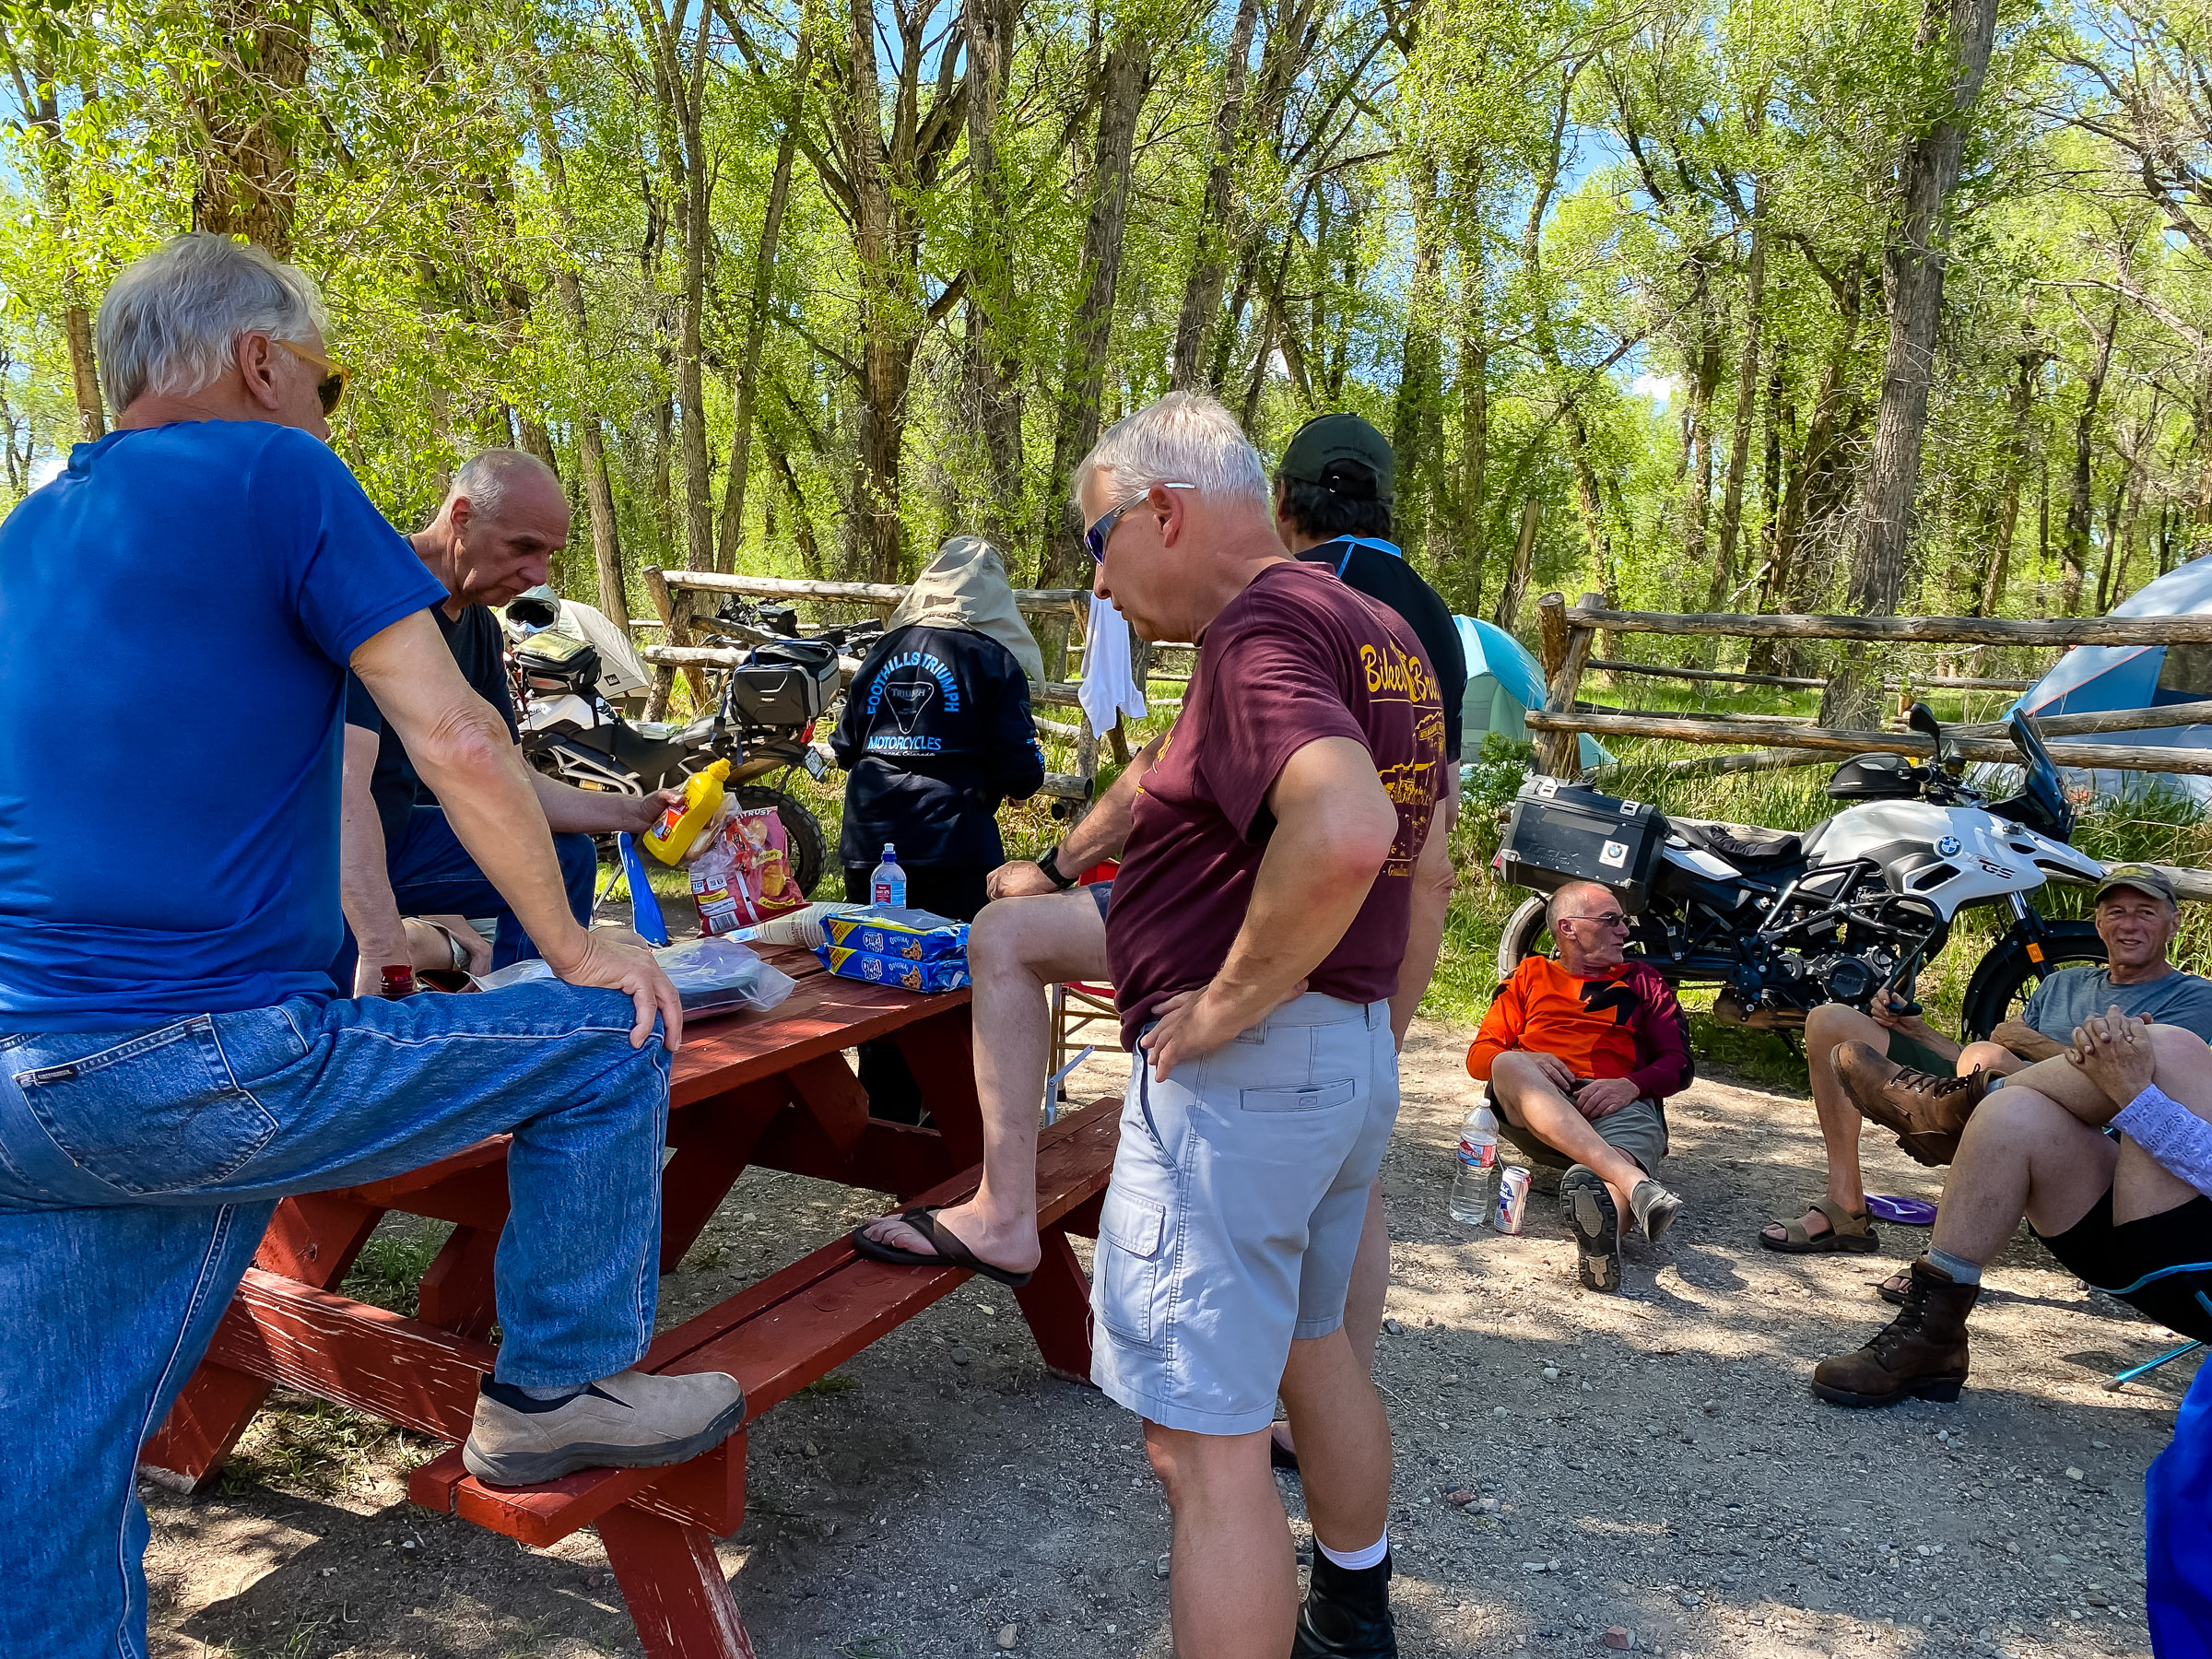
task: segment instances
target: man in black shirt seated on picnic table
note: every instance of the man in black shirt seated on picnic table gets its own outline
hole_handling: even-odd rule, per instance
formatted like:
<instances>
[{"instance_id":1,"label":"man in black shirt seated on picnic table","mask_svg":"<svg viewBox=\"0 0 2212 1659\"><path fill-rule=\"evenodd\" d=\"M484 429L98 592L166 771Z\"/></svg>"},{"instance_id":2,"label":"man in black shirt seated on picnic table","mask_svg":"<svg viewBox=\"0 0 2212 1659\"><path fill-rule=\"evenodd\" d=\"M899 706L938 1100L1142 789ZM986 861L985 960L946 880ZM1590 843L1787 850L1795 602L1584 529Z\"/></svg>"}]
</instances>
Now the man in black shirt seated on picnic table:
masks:
<instances>
[{"instance_id":1,"label":"man in black shirt seated on picnic table","mask_svg":"<svg viewBox=\"0 0 2212 1659\"><path fill-rule=\"evenodd\" d=\"M331 975L343 994L378 994L388 967L498 969L537 953L506 903L455 837L441 809L421 786L405 748L357 677L347 675L341 853L341 897L348 932ZM567 545L571 513L558 478L543 462L521 451L493 450L479 454L460 468L435 519L409 538L417 554L451 596L430 612L468 685L502 718L511 738L519 739L499 621L491 610L546 581L548 561ZM677 796L667 791L637 797L580 790L531 770L527 774L550 827L572 914L588 925L597 867L592 835L617 831L643 832ZM495 941L488 944L465 918L495 918Z\"/></svg>"}]
</instances>

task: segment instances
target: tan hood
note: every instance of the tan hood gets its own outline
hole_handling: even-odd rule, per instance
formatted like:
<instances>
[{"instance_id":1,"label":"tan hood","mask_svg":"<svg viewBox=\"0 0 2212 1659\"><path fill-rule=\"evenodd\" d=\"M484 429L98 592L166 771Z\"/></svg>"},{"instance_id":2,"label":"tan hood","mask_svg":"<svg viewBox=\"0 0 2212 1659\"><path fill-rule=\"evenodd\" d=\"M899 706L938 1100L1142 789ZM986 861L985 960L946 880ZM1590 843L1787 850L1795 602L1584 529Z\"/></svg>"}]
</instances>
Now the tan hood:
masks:
<instances>
[{"instance_id":1,"label":"tan hood","mask_svg":"<svg viewBox=\"0 0 2212 1659\"><path fill-rule=\"evenodd\" d=\"M1004 561L995 548L978 536L957 535L945 542L886 623L886 633L913 624L966 629L990 637L1007 648L1031 684L1043 684L1042 654L1016 605Z\"/></svg>"}]
</instances>

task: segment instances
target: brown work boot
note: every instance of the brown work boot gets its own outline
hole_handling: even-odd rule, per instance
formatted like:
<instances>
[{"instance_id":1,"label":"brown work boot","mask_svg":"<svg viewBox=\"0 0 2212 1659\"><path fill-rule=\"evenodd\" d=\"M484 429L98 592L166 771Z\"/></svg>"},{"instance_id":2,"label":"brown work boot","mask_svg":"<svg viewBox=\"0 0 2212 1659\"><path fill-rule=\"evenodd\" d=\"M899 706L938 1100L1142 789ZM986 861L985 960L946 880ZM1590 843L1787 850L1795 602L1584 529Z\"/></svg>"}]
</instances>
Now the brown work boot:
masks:
<instances>
[{"instance_id":1,"label":"brown work boot","mask_svg":"<svg viewBox=\"0 0 2212 1659\"><path fill-rule=\"evenodd\" d=\"M1969 1349L1966 1320L1980 1294L1980 1284L1960 1285L1924 1257L1910 1264L1911 1281L1900 1313L1857 1351L1818 1362L1813 1373L1812 1391L1824 1400L1852 1407L1885 1406L1915 1396L1940 1403L1955 1402L1969 1373Z\"/></svg>"},{"instance_id":2,"label":"brown work boot","mask_svg":"<svg viewBox=\"0 0 2212 1659\"><path fill-rule=\"evenodd\" d=\"M1902 1149L1925 1167L1941 1167L1953 1161L1966 1122L1987 1093L1988 1075L1978 1066L1969 1077L1943 1077L1903 1067L1866 1043L1853 1041L1836 1045L1830 1061L1848 1095L1865 1116L1897 1134Z\"/></svg>"}]
</instances>

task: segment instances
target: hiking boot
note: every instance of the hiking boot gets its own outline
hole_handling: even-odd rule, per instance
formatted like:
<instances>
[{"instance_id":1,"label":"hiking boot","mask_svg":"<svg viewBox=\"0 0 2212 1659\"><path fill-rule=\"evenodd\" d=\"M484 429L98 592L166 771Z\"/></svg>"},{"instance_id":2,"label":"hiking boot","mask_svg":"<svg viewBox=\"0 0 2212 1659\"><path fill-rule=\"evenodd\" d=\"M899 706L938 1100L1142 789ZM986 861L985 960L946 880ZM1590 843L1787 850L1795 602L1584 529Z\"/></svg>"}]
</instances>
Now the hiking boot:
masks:
<instances>
[{"instance_id":1,"label":"hiking boot","mask_svg":"<svg viewBox=\"0 0 2212 1659\"><path fill-rule=\"evenodd\" d=\"M1849 1097L1866 1117L1898 1134L1900 1147L1924 1167L1941 1167L1953 1161L1967 1120L1987 1093L1988 1074L1978 1066L1969 1077L1943 1077L1903 1067L1865 1042L1846 1041L1832 1050L1831 1063Z\"/></svg>"},{"instance_id":2,"label":"hiking boot","mask_svg":"<svg viewBox=\"0 0 2212 1659\"><path fill-rule=\"evenodd\" d=\"M470 1433L463 1449L463 1461L469 1473L489 1487L535 1486L588 1467L654 1467L681 1463L713 1448L740 1428L744 1414L743 1393L735 1379L719 1371L661 1376L628 1371L602 1380L563 1401L537 1402L488 1378L481 1386Z\"/></svg>"},{"instance_id":3,"label":"hiking boot","mask_svg":"<svg viewBox=\"0 0 2212 1659\"><path fill-rule=\"evenodd\" d=\"M1980 1294L1980 1284L1960 1285L1924 1257L1910 1264L1911 1281L1900 1314L1858 1350L1819 1362L1813 1372L1812 1391L1824 1400L1852 1407L1885 1406L1915 1396L1940 1403L1955 1402L1969 1373L1967 1319Z\"/></svg>"},{"instance_id":4,"label":"hiking boot","mask_svg":"<svg viewBox=\"0 0 2212 1659\"><path fill-rule=\"evenodd\" d=\"M1382 1561L1368 1569L1347 1569L1331 1561L1316 1546L1308 1593L1299 1617L1291 1659L1395 1659L1398 1653L1387 1588L1393 1571L1387 1550Z\"/></svg>"},{"instance_id":5,"label":"hiking boot","mask_svg":"<svg viewBox=\"0 0 2212 1659\"><path fill-rule=\"evenodd\" d=\"M1594 1171L1578 1164L1561 1179L1560 1194L1563 1208L1578 1244L1578 1273L1582 1283L1591 1289L1608 1292L1618 1291L1622 1283L1620 1225L1618 1210L1607 1186Z\"/></svg>"}]
</instances>

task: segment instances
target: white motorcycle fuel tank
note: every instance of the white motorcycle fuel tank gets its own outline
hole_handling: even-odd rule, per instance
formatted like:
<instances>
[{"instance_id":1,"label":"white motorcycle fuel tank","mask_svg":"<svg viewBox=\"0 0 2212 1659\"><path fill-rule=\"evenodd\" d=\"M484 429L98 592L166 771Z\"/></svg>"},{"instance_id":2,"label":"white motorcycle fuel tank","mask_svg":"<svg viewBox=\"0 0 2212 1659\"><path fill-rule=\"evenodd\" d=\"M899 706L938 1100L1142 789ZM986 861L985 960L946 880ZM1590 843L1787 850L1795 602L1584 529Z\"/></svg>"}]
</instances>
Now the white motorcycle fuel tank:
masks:
<instances>
[{"instance_id":1,"label":"white motorcycle fuel tank","mask_svg":"<svg viewBox=\"0 0 2212 1659\"><path fill-rule=\"evenodd\" d=\"M2034 890L2052 877L2093 883L2102 877L2102 865L2083 853L1976 806L1936 805L1920 801L1882 801L1853 806L1837 814L1808 842L1806 852L1819 865L1868 858L1882 868L1892 890L1925 898L1947 922L1962 908Z\"/></svg>"}]
</instances>

